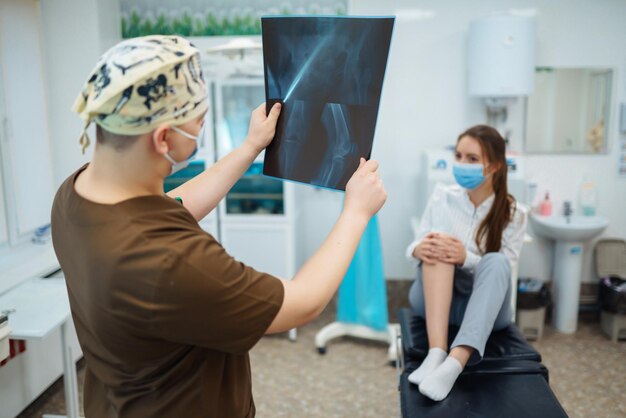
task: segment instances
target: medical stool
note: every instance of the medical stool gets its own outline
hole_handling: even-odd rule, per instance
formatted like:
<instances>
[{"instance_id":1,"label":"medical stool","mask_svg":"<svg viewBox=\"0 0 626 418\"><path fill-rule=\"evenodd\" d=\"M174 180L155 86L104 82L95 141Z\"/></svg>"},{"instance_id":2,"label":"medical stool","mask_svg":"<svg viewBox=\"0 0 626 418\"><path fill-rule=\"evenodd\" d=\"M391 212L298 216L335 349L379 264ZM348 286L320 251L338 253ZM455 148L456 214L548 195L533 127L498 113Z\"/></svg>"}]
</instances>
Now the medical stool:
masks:
<instances>
[{"instance_id":1,"label":"medical stool","mask_svg":"<svg viewBox=\"0 0 626 418\"><path fill-rule=\"evenodd\" d=\"M420 365L428 350L428 345L425 321L407 308L399 310L399 321L401 330L402 368L399 385L402 417L406 418L449 417L504 417L511 418L534 417L557 418L568 417L548 385L548 370L541 363L541 355L528 344L514 324L502 330L493 332L487 342L483 359L480 363L465 368L447 398L439 402L434 402L420 394L417 386L408 381L408 376ZM449 329L449 339L451 343L459 328L451 325Z\"/></svg>"}]
</instances>

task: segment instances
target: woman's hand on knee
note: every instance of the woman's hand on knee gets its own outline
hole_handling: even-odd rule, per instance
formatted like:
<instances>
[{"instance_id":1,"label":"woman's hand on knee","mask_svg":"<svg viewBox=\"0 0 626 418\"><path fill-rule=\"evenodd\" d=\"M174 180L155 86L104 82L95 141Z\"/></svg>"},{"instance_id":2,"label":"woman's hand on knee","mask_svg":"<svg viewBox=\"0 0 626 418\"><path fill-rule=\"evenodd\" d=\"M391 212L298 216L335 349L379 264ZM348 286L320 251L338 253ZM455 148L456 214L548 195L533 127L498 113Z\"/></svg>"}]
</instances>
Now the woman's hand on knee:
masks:
<instances>
[{"instance_id":1,"label":"woman's hand on knee","mask_svg":"<svg viewBox=\"0 0 626 418\"><path fill-rule=\"evenodd\" d=\"M413 252L413 257L421 260L425 263L430 264L436 264L442 256L443 257L445 248L443 248L439 239L438 238L438 233L431 232L427 234L415 248Z\"/></svg>"},{"instance_id":2,"label":"woman's hand on knee","mask_svg":"<svg viewBox=\"0 0 626 418\"><path fill-rule=\"evenodd\" d=\"M464 265L467 254L466 250L463 244L460 240L453 236L445 235L438 238L441 242L441 245L445 248L441 257L440 256L440 261L451 264L458 265Z\"/></svg>"}]
</instances>

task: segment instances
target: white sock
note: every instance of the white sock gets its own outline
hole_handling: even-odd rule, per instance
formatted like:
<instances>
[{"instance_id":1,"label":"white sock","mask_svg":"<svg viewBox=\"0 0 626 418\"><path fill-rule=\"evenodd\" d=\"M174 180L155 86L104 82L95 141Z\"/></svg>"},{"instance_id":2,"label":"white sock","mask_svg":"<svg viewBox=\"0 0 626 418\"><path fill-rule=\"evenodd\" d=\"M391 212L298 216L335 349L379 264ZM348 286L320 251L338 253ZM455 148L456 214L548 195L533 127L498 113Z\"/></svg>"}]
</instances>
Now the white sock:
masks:
<instances>
[{"instance_id":1,"label":"white sock","mask_svg":"<svg viewBox=\"0 0 626 418\"><path fill-rule=\"evenodd\" d=\"M443 363L447 356L447 352L440 348L435 347L430 349L426 357L423 361L419 368L418 368L409 375L408 380L412 383L419 385L424 379L428 375L434 371L437 367Z\"/></svg>"},{"instance_id":2,"label":"white sock","mask_svg":"<svg viewBox=\"0 0 626 418\"><path fill-rule=\"evenodd\" d=\"M450 356L448 356L443 363L425 378L419 386L419 391L425 396L435 401L440 401L447 397L460 373L462 372L463 368L457 359Z\"/></svg>"}]
</instances>

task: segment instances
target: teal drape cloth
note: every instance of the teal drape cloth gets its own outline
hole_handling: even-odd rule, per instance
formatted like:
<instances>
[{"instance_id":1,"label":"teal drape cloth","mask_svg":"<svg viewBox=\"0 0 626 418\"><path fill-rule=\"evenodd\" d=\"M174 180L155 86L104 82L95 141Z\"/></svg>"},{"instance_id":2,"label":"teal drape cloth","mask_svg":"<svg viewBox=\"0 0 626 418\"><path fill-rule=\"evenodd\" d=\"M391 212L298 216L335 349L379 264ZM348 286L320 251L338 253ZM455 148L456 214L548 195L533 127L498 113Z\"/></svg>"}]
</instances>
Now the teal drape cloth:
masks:
<instances>
[{"instance_id":1,"label":"teal drape cloth","mask_svg":"<svg viewBox=\"0 0 626 418\"><path fill-rule=\"evenodd\" d=\"M374 216L368 224L359 244L350 266L339 289L337 312L337 318L339 322L359 324L381 331L387 330L388 320L386 286L383 268L383 258L377 216Z\"/></svg>"}]
</instances>

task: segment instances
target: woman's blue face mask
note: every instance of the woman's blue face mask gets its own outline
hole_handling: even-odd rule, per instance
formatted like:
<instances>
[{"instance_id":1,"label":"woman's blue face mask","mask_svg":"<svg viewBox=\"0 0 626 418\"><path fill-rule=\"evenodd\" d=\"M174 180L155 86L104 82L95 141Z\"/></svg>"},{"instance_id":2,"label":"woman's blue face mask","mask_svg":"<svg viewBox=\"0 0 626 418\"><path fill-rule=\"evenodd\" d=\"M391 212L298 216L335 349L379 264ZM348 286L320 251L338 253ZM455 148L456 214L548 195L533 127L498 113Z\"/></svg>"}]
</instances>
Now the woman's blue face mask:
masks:
<instances>
[{"instance_id":1,"label":"woman's blue face mask","mask_svg":"<svg viewBox=\"0 0 626 418\"><path fill-rule=\"evenodd\" d=\"M454 163L453 168L453 173L456 180L459 185L464 188L470 190L476 189L478 187L485 181L489 174L487 176L483 175L484 167L481 163L475 164Z\"/></svg>"}]
</instances>

